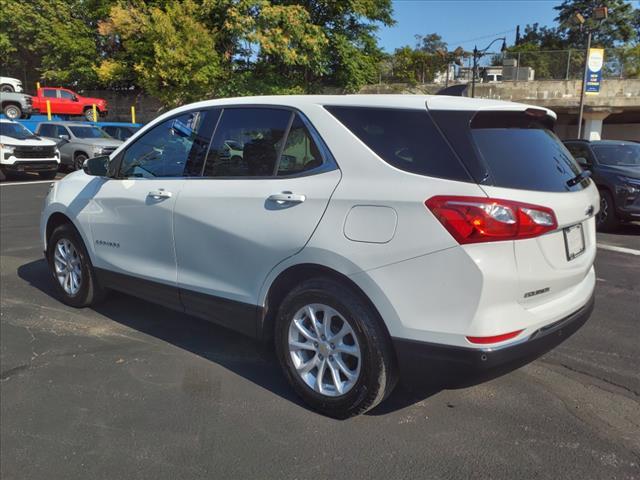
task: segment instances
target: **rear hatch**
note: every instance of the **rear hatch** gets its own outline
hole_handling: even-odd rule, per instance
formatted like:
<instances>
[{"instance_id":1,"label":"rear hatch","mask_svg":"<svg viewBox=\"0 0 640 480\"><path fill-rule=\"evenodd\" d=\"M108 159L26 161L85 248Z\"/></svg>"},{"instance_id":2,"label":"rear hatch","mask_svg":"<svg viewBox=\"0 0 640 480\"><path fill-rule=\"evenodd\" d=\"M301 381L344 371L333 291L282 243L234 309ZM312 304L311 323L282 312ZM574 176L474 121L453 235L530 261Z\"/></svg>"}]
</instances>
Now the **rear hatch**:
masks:
<instances>
[{"instance_id":1,"label":"rear hatch","mask_svg":"<svg viewBox=\"0 0 640 480\"><path fill-rule=\"evenodd\" d=\"M597 190L591 180L579 178L582 171L569 152L553 132L554 114L547 110L515 104L503 103L503 109L494 106L491 110L430 110L434 119L475 180L490 198L525 203L552 209L557 221L557 228L534 238L518 239L512 242L518 273L519 302L528 309L568 294L584 280L592 266L596 251L595 218L599 203Z\"/></svg>"}]
</instances>

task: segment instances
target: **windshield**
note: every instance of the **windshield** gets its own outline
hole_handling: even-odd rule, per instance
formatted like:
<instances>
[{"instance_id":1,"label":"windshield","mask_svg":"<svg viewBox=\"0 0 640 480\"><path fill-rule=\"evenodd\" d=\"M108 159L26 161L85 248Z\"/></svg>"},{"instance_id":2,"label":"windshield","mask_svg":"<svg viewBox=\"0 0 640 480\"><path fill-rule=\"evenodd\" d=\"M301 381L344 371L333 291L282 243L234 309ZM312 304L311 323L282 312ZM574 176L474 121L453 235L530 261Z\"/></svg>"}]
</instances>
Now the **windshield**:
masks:
<instances>
[{"instance_id":1,"label":"windshield","mask_svg":"<svg viewBox=\"0 0 640 480\"><path fill-rule=\"evenodd\" d=\"M35 137L35 135L23 126L20 124L16 123L0 122L0 135L11 137L19 140L30 139Z\"/></svg>"},{"instance_id":2,"label":"windshield","mask_svg":"<svg viewBox=\"0 0 640 480\"><path fill-rule=\"evenodd\" d=\"M113 138L101 129L97 127L73 126L70 127L70 129L75 137L82 138Z\"/></svg>"},{"instance_id":3,"label":"windshield","mask_svg":"<svg viewBox=\"0 0 640 480\"><path fill-rule=\"evenodd\" d=\"M640 144L593 144L592 148L596 155L598 162L603 165L611 166L640 167Z\"/></svg>"}]
</instances>

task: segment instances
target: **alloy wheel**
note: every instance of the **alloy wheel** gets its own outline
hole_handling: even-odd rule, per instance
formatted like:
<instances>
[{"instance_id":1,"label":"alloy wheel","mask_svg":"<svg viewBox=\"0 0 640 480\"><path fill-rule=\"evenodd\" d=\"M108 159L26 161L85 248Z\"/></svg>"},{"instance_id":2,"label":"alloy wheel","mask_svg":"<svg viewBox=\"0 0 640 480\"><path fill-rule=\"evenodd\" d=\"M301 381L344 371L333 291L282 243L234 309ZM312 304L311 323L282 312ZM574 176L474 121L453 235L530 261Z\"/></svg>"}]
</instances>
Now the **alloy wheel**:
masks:
<instances>
[{"instance_id":1,"label":"alloy wheel","mask_svg":"<svg viewBox=\"0 0 640 480\"><path fill-rule=\"evenodd\" d=\"M601 196L600 201L600 211L598 214L598 224L603 225L606 221L609 213L608 210L609 207L606 198L603 197L605 196Z\"/></svg>"},{"instance_id":2,"label":"alloy wheel","mask_svg":"<svg viewBox=\"0 0 640 480\"><path fill-rule=\"evenodd\" d=\"M288 334L288 343L289 353L297 374L308 387L320 394L333 397L344 395L356 384L360 375L361 365L361 350L355 332L347 320L336 310L324 304L309 304L300 309L294 316L290 324Z\"/></svg>"},{"instance_id":3,"label":"alloy wheel","mask_svg":"<svg viewBox=\"0 0 640 480\"><path fill-rule=\"evenodd\" d=\"M61 286L66 293L71 296L75 296L79 291L82 285L82 262L77 250L71 242L65 238L61 238L57 243L54 250L54 258L55 274L58 281Z\"/></svg>"}]
</instances>

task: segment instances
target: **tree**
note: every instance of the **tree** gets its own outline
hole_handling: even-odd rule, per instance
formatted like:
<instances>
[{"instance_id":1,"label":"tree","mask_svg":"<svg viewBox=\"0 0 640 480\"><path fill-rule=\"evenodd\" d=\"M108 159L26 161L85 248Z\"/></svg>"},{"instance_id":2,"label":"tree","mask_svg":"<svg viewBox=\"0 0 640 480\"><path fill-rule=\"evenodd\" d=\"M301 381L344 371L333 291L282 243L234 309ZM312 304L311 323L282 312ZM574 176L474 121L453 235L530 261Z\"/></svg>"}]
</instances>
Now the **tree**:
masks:
<instances>
[{"instance_id":1,"label":"tree","mask_svg":"<svg viewBox=\"0 0 640 480\"><path fill-rule=\"evenodd\" d=\"M621 43L627 43L638 39L639 35L638 28L638 18L640 14L640 10L634 8L632 4L624 0L600 0L596 3L592 0L563 0L561 5L554 7L558 12L558 16L555 20L560 25L558 30L562 35L566 46L573 48L585 48L586 40L584 29L592 29L592 44L603 47L613 47ZM608 7L608 18L601 22L593 17L594 7ZM575 20L575 13L579 13L586 19L582 32L579 25Z\"/></svg>"},{"instance_id":2,"label":"tree","mask_svg":"<svg viewBox=\"0 0 640 480\"><path fill-rule=\"evenodd\" d=\"M93 67L98 56L94 39L96 35L72 7L65 0L49 0L38 2L26 2L18 0L0 0L0 56L0 67L3 72L11 73L27 82L25 86L29 88L31 82L41 79L55 83L70 85L81 88L95 85L96 75ZM29 79L24 79L25 72L29 72Z\"/></svg>"}]
</instances>

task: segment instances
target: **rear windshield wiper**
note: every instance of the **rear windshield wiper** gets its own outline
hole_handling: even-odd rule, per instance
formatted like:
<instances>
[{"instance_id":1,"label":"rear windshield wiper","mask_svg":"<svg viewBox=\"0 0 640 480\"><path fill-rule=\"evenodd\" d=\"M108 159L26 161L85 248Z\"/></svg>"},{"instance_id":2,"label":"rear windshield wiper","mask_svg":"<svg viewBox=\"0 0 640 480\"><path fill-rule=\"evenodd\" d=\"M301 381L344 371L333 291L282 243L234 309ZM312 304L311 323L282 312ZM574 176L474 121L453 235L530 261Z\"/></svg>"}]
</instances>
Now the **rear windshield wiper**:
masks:
<instances>
[{"instance_id":1,"label":"rear windshield wiper","mask_svg":"<svg viewBox=\"0 0 640 480\"><path fill-rule=\"evenodd\" d=\"M570 187L571 187L581 182L587 178L591 177L591 172L587 170L584 170L576 176L571 179L570 179L565 183Z\"/></svg>"}]
</instances>

